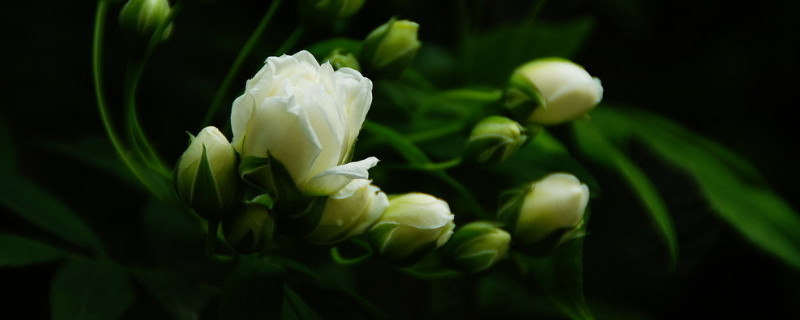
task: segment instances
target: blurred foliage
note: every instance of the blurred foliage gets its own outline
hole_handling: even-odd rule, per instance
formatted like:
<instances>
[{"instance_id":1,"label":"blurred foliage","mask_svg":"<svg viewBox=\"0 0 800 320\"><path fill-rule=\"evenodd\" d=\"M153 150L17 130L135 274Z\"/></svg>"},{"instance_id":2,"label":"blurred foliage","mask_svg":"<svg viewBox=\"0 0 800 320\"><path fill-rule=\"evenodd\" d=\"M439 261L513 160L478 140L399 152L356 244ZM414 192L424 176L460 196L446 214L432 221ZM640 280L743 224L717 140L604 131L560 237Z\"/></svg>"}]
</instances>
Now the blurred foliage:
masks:
<instances>
[{"instance_id":1,"label":"blurred foliage","mask_svg":"<svg viewBox=\"0 0 800 320\"><path fill-rule=\"evenodd\" d=\"M799 311L794 303L800 263L800 223L791 187L798 176L788 155L793 138L774 138L788 119L751 119L756 101L760 110L786 103L785 97L763 102L762 97L784 95L786 83L748 93L752 83L733 83L734 78L769 78L747 58L752 51L726 50L742 39L732 31L710 41L718 47L677 58L698 43L678 41L694 20L711 16L717 5L618 0L550 2L494 1L368 1L360 14L327 27L310 27L288 44L298 25L295 2L283 0L269 25L270 4L216 1L188 1L175 18L171 37L144 59L126 43L114 19L123 3L101 1L107 10L102 67L110 115L117 127L138 127L121 152L105 138L89 82L93 9L90 2L43 9L33 4L21 11L1 10L3 20L34 26L9 33L9 40L25 51L5 50L6 60L27 62L9 65L26 103L10 104L0 113L0 201L0 268L17 294L8 307L19 311L27 302L38 303L29 318L80 319L147 318L196 319L268 317L286 319L351 319L402 318L607 319L709 318L756 315L761 318L784 318ZM337 46L356 53L368 31L396 15L419 22L423 45L412 68L397 79L375 80L373 107L357 145L355 157L377 155L382 161L370 174L387 193L428 192L449 201L458 223L493 217L501 192L557 171L573 173L591 189L593 217L585 238L571 241L546 258L516 254L485 274L430 279L374 258L355 265L336 265L327 249L279 236L266 257L242 256L223 264L210 261L203 255L204 223L176 204L166 176L186 143L185 131L196 132L205 120L224 129L228 121L227 103L241 92L245 80L275 51L309 49L319 60ZM607 89L606 100L663 106L655 111L606 104L569 126L548 127L507 162L489 167L466 163L445 170L431 169L460 156L471 126L487 115L502 113L502 90L509 73L520 64L544 55L571 58L602 78ZM744 34L748 45L791 37L788 10L763 8L730 16L777 16L760 35ZM138 89L125 93L126 74L132 69L142 73ZM673 51L639 47L636 40L656 38ZM764 51L786 58L799 50L794 47ZM149 195L131 166L142 172L156 196ZM732 76L704 77L730 68L738 68ZM786 62L785 70L796 70L796 59L774 59ZM705 42L711 35L702 33L684 41ZM704 136L720 129L723 144ZM682 116L687 128L661 115ZM206 111L219 99L219 113ZM249 54L237 58L252 38ZM147 157L133 158L135 145ZM643 59L651 53L659 63ZM238 73L229 70L239 60ZM252 33L263 24L264 34ZM740 31L735 24L719 24ZM137 161L127 165L120 157ZM647 72L659 73L656 81Z\"/></svg>"}]
</instances>

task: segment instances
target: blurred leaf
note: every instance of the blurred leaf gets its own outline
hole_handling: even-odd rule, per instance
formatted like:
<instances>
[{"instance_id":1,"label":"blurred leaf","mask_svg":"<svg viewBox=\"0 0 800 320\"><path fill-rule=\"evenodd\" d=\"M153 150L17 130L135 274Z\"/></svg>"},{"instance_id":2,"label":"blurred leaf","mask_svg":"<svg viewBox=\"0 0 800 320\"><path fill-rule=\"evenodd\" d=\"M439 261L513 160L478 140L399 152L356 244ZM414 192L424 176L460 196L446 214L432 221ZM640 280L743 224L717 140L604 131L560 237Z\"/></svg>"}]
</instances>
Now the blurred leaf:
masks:
<instances>
[{"instance_id":1,"label":"blurred leaf","mask_svg":"<svg viewBox=\"0 0 800 320\"><path fill-rule=\"evenodd\" d=\"M613 108L598 108L593 114L593 121L608 126L628 126L633 136L639 139L658 155L668 162L685 171L694 178L703 193L716 212L748 239L792 266L800 268L800 217L785 201L758 181L754 182L748 181L760 176L752 167L739 157L717 144L661 117L633 109L617 110Z\"/></svg>"},{"instance_id":2,"label":"blurred leaf","mask_svg":"<svg viewBox=\"0 0 800 320\"><path fill-rule=\"evenodd\" d=\"M547 296L567 315L572 319L595 319L586 303L583 293L583 279L582 260L583 238L579 238L564 243L554 252L545 257L532 257L521 255L519 256L525 263Z\"/></svg>"},{"instance_id":3,"label":"blurred leaf","mask_svg":"<svg viewBox=\"0 0 800 320\"><path fill-rule=\"evenodd\" d=\"M179 209L154 198L150 198L144 208L142 214L145 236L146 252L162 266L167 265L177 268L183 268L200 264L206 261L204 254L202 250L205 238L202 230L206 228L201 222L202 220L192 212L183 212Z\"/></svg>"},{"instance_id":4,"label":"blurred leaf","mask_svg":"<svg viewBox=\"0 0 800 320\"><path fill-rule=\"evenodd\" d=\"M225 279L220 296L219 319L279 319L282 313L284 290L283 272L279 267L267 263L255 256L242 257L237 266Z\"/></svg>"},{"instance_id":5,"label":"blurred leaf","mask_svg":"<svg viewBox=\"0 0 800 320\"><path fill-rule=\"evenodd\" d=\"M573 121L573 127L575 136L581 149L596 162L615 169L629 184L652 217L669 249L670 259L672 269L676 266L678 259L678 243L672 219L662 198L658 191L644 172L619 150L607 141L605 137L595 130L589 121Z\"/></svg>"},{"instance_id":6,"label":"blurred leaf","mask_svg":"<svg viewBox=\"0 0 800 320\"><path fill-rule=\"evenodd\" d=\"M210 294L208 291L200 289L196 283L187 278L185 274L175 274L163 272L158 272L146 270L139 270L133 273L135 277L149 293L161 303L174 319L184 320L199 319L201 313L209 298Z\"/></svg>"},{"instance_id":7,"label":"blurred leaf","mask_svg":"<svg viewBox=\"0 0 800 320\"><path fill-rule=\"evenodd\" d=\"M63 203L48 192L25 178L13 175L3 176L0 186L0 204L17 214L22 218L39 227L69 242L92 250L96 253L102 254L104 250L100 240L83 220Z\"/></svg>"},{"instance_id":8,"label":"blurred leaf","mask_svg":"<svg viewBox=\"0 0 800 320\"><path fill-rule=\"evenodd\" d=\"M0 114L0 175L9 174L13 173L16 168L16 161L15 150L11 136L11 133L4 119Z\"/></svg>"},{"instance_id":9,"label":"blurred leaf","mask_svg":"<svg viewBox=\"0 0 800 320\"><path fill-rule=\"evenodd\" d=\"M46 140L42 142L45 147L55 152L104 171L129 184L138 186L140 184L119 158L107 138L89 137L70 141Z\"/></svg>"},{"instance_id":10,"label":"blurred leaf","mask_svg":"<svg viewBox=\"0 0 800 320\"><path fill-rule=\"evenodd\" d=\"M578 18L566 22L552 23L540 23L532 25L504 25L480 33L468 35L462 47L460 66L472 66L468 68L463 68L466 79L474 82L492 85L503 85L514 69L524 63L537 58L546 57L558 57L571 58L582 46L594 25L594 20L590 18Z\"/></svg>"},{"instance_id":11,"label":"blurred leaf","mask_svg":"<svg viewBox=\"0 0 800 320\"><path fill-rule=\"evenodd\" d=\"M0 267L10 266L15 267L22 267L31 264L48 262L66 257L67 253L55 247L37 240L27 238L12 234L0 233Z\"/></svg>"},{"instance_id":12,"label":"blurred leaf","mask_svg":"<svg viewBox=\"0 0 800 320\"><path fill-rule=\"evenodd\" d=\"M83 259L71 259L57 273L53 280L51 290L51 315L54 320L105 319L115 319L121 316L129 306L133 303L135 296L127 274L123 268L114 262L105 260L95 261Z\"/></svg>"},{"instance_id":13,"label":"blurred leaf","mask_svg":"<svg viewBox=\"0 0 800 320\"><path fill-rule=\"evenodd\" d=\"M315 320L322 319L297 293L288 286L285 286L284 291L284 297L283 310L281 319L286 320L294 319L301 320Z\"/></svg>"}]
</instances>

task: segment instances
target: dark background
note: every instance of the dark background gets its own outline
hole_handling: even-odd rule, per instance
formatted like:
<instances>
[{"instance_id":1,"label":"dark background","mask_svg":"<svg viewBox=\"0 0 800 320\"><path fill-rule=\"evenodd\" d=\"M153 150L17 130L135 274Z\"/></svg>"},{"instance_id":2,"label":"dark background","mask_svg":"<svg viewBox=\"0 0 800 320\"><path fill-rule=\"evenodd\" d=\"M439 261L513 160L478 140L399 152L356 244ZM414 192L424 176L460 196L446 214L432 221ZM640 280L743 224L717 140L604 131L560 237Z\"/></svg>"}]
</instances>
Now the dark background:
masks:
<instances>
[{"instance_id":1,"label":"dark background","mask_svg":"<svg viewBox=\"0 0 800 320\"><path fill-rule=\"evenodd\" d=\"M559 20L588 15L596 19L595 29L575 60L603 81L606 102L643 108L662 114L715 139L752 161L793 208L798 208L796 122L790 111L796 108L800 35L800 3L785 1L748 2L742 5L719 1L691 1L578 0L553 1L543 8L542 19ZM602 307L637 312L649 318L668 319L747 318L787 318L800 313L799 275L746 241L712 213L687 177L635 150L634 154L662 191L675 218L682 258L675 273L666 268L666 252L647 217L625 188L605 187L603 197L593 203L592 236L586 241L585 284L588 301L602 301ZM85 216L103 239L137 238L134 215L142 208L142 191L118 183L112 175L45 147L45 141L104 136L96 108L91 79L91 44L95 5L90 1L33 1L2 5L0 12L3 34L0 38L3 87L2 118L11 133L23 174L38 182ZM184 131L198 132L199 127L170 127L172 121L196 125L236 53L268 4L228 1L197 8L196 14L177 18L173 41L165 43L153 59L152 68L174 69L173 75L145 76L140 99L147 129L166 158L173 162L185 143ZM382 4L369 0L357 23L344 33L358 38L396 12L420 23L420 38L430 42L452 43L453 18L431 4ZM3 303L8 314L15 310L47 316L49 282L56 265L42 265L29 269L0 269L2 283L11 283L12 298ZM121 41L110 31L106 65L111 89L123 68ZM292 12L286 7L268 32L284 38L294 27ZM34 233L34 228L3 213L0 229ZM510 19L515 19L515 4L527 12L530 5L506 2ZM127 241L112 250L137 252L135 241ZM593 168L599 181L614 181L615 175ZM254 70L261 62L255 58L243 70ZM276 41L262 48L263 52L272 52ZM450 7L453 1L430 1Z\"/></svg>"}]
</instances>

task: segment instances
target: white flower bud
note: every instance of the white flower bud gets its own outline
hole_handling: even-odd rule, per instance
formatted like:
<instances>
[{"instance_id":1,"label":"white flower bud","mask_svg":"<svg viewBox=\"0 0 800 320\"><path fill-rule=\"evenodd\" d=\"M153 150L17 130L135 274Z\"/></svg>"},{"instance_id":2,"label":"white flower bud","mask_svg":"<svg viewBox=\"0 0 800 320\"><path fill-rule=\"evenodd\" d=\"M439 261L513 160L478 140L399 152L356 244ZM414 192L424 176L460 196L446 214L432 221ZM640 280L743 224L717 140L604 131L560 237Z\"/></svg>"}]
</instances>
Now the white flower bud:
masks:
<instances>
[{"instance_id":1,"label":"white flower bud","mask_svg":"<svg viewBox=\"0 0 800 320\"><path fill-rule=\"evenodd\" d=\"M386 77L395 77L399 75L412 63L415 56L421 45L417 37L419 25L417 23L407 20L395 20L394 18L372 31L366 38L363 43L360 55L362 65L366 70L368 75L378 75Z\"/></svg>"},{"instance_id":2,"label":"white flower bud","mask_svg":"<svg viewBox=\"0 0 800 320\"><path fill-rule=\"evenodd\" d=\"M281 163L300 191L308 195L320 196L333 194L354 179L367 179L369 174L367 170L376 165L378 160L374 157L350 163L353 146L372 102L372 82L353 69L345 68L334 71L330 63L319 64L308 51L302 51L292 56L269 57L265 65L252 79L248 80L244 94L233 102L231 121L233 136L232 145L242 156L243 163L258 163L247 158L266 158L271 155ZM253 173L249 180L258 180L255 185L272 186L270 170L256 170L252 168L242 168L243 172Z\"/></svg>"},{"instance_id":3,"label":"white flower bud","mask_svg":"<svg viewBox=\"0 0 800 320\"><path fill-rule=\"evenodd\" d=\"M595 107L602 100L603 90L599 79L593 77L582 67L568 60L559 58L545 58L532 61L516 69L512 75L507 93L507 105L521 121L545 125L557 124L572 120L585 114Z\"/></svg>"},{"instance_id":4,"label":"white flower bud","mask_svg":"<svg viewBox=\"0 0 800 320\"><path fill-rule=\"evenodd\" d=\"M171 9L167 0L129 0L123 7L120 12L119 21L121 27L127 31L146 41L159 26L166 21ZM171 30L171 25L165 29L162 39L166 39L169 35Z\"/></svg>"},{"instance_id":5,"label":"white flower bud","mask_svg":"<svg viewBox=\"0 0 800 320\"><path fill-rule=\"evenodd\" d=\"M224 135L216 127L210 126L203 129L197 136L192 138L190 145L180 158L175 170L175 181L178 194L183 201L200 215L207 219L220 219L223 212L234 202L238 182L237 167L237 158L234 150Z\"/></svg>"},{"instance_id":6,"label":"white flower bud","mask_svg":"<svg viewBox=\"0 0 800 320\"><path fill-rule=\"evenodd\" d=\"M380 218L367 233L374 249L384 258L400 265L412 265L431 252L445 244L452 234L455 227L454 216L446 202L427 194L417 193L411 193L393 197L389 201L389 205Z\"/></svg>"},{"instance_id":7,"label":"white flower bud","mask_svg":"<svg viewBox=\"0 0 800 320\"><path fill-rule=\"evenodd\" d=\"M528 131L517 122L507 118L499 116L491 116L480 121L474 128L467 142L465 152L465 156L480 163L485 163L496 164L504 161L516 152L528 139Z\"/></svg>"},{"instance_id":8,"label":"white flower bud","mask_svg":"<svg viewBox=\"0 0 800 320\"><path fill-rule=\"evenodd\" d=\"M487 270L499 261L506 257L510 245L511 237L509 233L491 223L483 221L476 221L468 224L458 229L454 234L446 246L448 253L448 259L454 267L465 272L474 273Z\"/></svg>"},{"instance_id":9,"label":"white flower bud","mask_svg":"<svg viewBox=\"0 0 800 320\"><path fill-rule=\"evenodd\" d=\"M589 188L572 175L564 173L555 173L533 183L527 188L521 190L500 212L500 218L506 222L512 228L515 241L524 246L533 246L547 242L542 251L547 251L554 248L574 235L573 231L581 227L583 216L589 200Z\"/></svg>"},{"instance_id":10,"label":"white flower bud","mask_svg":"<svg viewBox=\"0 0 800 320\"><path fill-rule=\"evenodd\" d=\"M223 220L224 235L229 244L238 252L244 254L249 254L258 253L264 251L271 242L275 231L275 221L272 215L267 208L261 204L255 203L251 203L244 206L238 215L229 219Z\"/></svg>"},{"instance_id":11,"label":"white flower bud","mask_svg":"<svg viewBox=\"0 0 800 320\"><path fill-rule=\"evenodd\" d=\"M386 194L377 187L370 184L370 180L355 179L339 191L328 197L317 226L307 237L310 242L325 244L338 242L362 234L377 221L389 204Z\"/></svg>"}]
</instances>

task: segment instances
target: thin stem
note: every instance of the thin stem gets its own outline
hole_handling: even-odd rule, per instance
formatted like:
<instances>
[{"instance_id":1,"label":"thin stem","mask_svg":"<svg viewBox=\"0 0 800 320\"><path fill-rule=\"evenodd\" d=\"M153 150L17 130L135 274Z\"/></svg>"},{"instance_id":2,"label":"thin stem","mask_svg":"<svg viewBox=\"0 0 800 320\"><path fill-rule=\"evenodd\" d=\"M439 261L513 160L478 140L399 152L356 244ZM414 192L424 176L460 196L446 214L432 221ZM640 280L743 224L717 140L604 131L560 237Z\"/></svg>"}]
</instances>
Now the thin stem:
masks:
<instances>
[{"instance_id":1,"label":"thin stem","mask_svg":"<svg viewBox=\"0 0 800 320\"><path fill-rule=\"evenodd\" d=\"M263 38L263 33L283 0L274 0L261 20L235 59L233 64L226 75L222 83L212 99L212 103L203 120L202 128L208 126L217 114L223 102L227 95L232 82L242 66L244 62L259 41Z\"/></svg>"},{"instance_id":2,"label":"thin stem","mask_svg":"<svg viewBox=\"0 0 800 320\"><path fill-rule=\"evenodd\" d=\"M460 132L467 125L464 123L456 123L449 125L445 126L441 126L430 130L416 132L405 135L405 138L410 141L416 143L428 141L437 139L446 136Z\"/></svg>"},{"instance_id":3,"label":"thin stem","mask_svg":"<svg viewBox=\"0 0 800 320\"><path fill-rule=\"evenodd\" d=\"M107 1L102 0L98 2L93 36L92 55L92 67L95 92L98 108L106 133L116 152L125 165L144 186L151 192L160 197L164 196L145 178L137 165L129 157L126 150L113 126L108 110L107 104L104 97L104 91L102 79L102 46L104 30L108 8Z\"/></svg>"},{"instance_id":4,"label":"thin stem","mask_svg":"<svg viewBox=\"0 0 800 320\"><path fill-rule=\"evenodd\" d=\"M275 56L281 55L287 53L299 40L306 31L306 27L302 24L297 27L294 30L287 38L284 42L275 52Z\"/></svg>"},{"instance_id":5,"label":"thin stem","mask_svg":"<svg viewBox=\"0 0 800 320\"><path fill-rule=\"evenodd\" d=\"M171 179L170 171L164 163L142 129L136 109L136 98L137 90L147 62L157 46L162 41L164 33L182 7L180 1L171 9L169 14L166 18L152 34L141 56L136 62L131 62L126 75L126 85L124 89L125 113L125 123L128 130L128 134L135 152L139 155L146 165L167 180Z\"/></svg>"},{"instance_id":6,"label":"thin stem","mask_svg":"<svg viewBox=\"0 0 800 320\"><path fill-rule=\"evenodd\" d=\"M399 166L401 168L414 170L433 171L439 171L444 170L458 166L462 163L462 157L458 157L442 162L437 163L429 162L431 163L414 164Z\"/></svg>"},{"instance_id":7,"label":"thin stem","mask_svg":"<svg viewBox=\"0 0 800 320\"><path fill-rule=\"evenodd\" d=\"M473 101L480 102L495 102L499 100L503 97L503 91L499 89L495 89L490 91L463 88L461 89L455 89L442 92L437 95L437 97L442 99L459 100Z\"/></svg>"}]
</instances>

